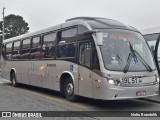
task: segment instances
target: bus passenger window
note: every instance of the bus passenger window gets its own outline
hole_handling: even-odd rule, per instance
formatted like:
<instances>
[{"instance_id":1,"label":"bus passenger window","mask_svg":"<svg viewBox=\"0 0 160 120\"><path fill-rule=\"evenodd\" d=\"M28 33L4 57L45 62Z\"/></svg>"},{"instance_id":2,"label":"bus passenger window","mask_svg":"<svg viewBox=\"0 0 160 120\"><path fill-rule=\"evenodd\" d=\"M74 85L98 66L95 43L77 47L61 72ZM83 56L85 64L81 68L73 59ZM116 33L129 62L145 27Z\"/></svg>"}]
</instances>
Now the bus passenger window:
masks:
<instances>
[{"instance_id":1,"label":"bus passenger window","mask_svg":"<svg viewBox=\"0 0 160 120\"><path fill-rule=\"evenodd\" d=\"M6 56L6 60L12 60L12 43L8 43L7 45L6 43L6 50L5 54Z\"/></svg>"},{"instance_id":2,"label":"bus passenger window","mask_svg":"<svg viewBox=\"0 0 160 120\"><path fill-rule=\"evenodd\" d=\"M27 40L23 40L22 43L21 55L21 59L24 60L26 59L30 59L30 42L31 44L30 39L25 39Z\"/></svg>"},{"instance_id":3,"label":"bus passenger window","mask_svg":"<svg viewBox=\"0 0 160 120\"><path fill-rule=\"evenodd\" d=\"M50 58L50 59L55 57L55 45L56 33L52 33L50 34L44 35L43 39L42 52L42 58Z\"/></svg>"},{"instance_id":4,"label":"bus passenger window","mask_svg":"<svg viewBox=\"0 0 160 120\"><path fill-rule=\"evenodd\" d=\"M41 44L40 37L36 37L32 39L32 43L31 52L31 59L40 59L41 57Z\"/></svg>"},{"instance_id":5,"label":"bus passenger window","mask_svg":"<svg viewBox=\"0 0 160 120\"><path fill-rule=\"evenodd\" d=\"M2 55L4 59L5 61L6 59L6 46L7 45L3 44L2 51Z\"/></svg>"},{"instance_id":6,"label":"bus passenger window","mask_svg":"<svg viewBox=\"0 0 160 120\"><path fill-rule=\"evenodd\" d=\"M20 59L20 41L17 41L13 43L13 53L12 58L13 60L17 60Z\"/></svg>"},{"instance_id":7,"label":"bus passenger window","mask_svg":"<svg viewBox=\"0 0 160 120\"><path fill-rule=\"evenodd\" d=\"M69 30L62 31L60 40L58 42L58 47L57 51L58 49L57 53L58 52L57 56L58 58L69 57L75 57L75 52L76 44L75 46L76 40L76 38L77 28L73 28L71 29L67 29Z\"/></svg>"}]
</instances>

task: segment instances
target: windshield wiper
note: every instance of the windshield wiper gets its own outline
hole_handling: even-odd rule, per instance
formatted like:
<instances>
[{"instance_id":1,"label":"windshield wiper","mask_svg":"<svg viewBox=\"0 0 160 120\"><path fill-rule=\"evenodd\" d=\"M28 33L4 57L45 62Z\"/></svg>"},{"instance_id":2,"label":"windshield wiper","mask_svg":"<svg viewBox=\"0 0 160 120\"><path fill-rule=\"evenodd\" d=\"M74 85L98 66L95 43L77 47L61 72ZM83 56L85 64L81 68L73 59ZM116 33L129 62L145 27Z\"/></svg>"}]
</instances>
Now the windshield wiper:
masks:
<instances>
[{"instance_id":1,"label":"windshield wiper","mask_svg":"<svg viewBox=\"0 0 160 120\"><path fill-rule=\"evenodd\" d=\"M152 72L152 70L148 63L142 58L144 57L140 57L142 56L135 50L133 48L130 42L129 43L131 53L129 55L125 66L123 71L125 72L123 73L127 73L132 59L133 57L135 61L137 61L137 57L138 57L142 64L146 67L148 71Z\"/></svg>"},{"instance_id":2,"label":"windshield wiper","mask_svg":"<svg viewBox=\"0 0 160 120\"><path fill-rule=\"evenodd\" d=\"M149 64L145 61L143 57L135 50L134 52L135 52L142 64L146 67L149 72L152 72L153 71Z\"/></svg>"},{"instance_id":3,"label":"windshield wiper","mask_svg":"<svg viewBox=\"0 0 160 120\"><path fill-rule=\"evenodd\" d=\"M129 53L129 55L125 66L123 72L126 73L127 73L132 59L133 55L133 53Z\"/></svg>"}]
</instances>

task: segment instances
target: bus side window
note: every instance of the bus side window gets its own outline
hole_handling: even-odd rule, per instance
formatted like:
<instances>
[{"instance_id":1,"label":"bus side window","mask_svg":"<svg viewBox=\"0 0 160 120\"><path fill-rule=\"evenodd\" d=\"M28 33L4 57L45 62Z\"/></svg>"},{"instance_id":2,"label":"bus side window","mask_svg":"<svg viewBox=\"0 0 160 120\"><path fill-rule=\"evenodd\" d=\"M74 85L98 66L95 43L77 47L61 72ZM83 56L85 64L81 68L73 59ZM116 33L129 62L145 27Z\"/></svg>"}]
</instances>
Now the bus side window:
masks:
<instances>
[{"instance_id":1,"label":"bus side window","mask_svg":"<svg viewBox=\"0 0 160 120\"><path fill-rule=\"evenodd\" d=\"M52 33L50 34L44 35L43 38L42 53L42 58L54 58L55 56L55 47L56 33Z\"/></svg>"},{"instance_id":2,"label":"bus side window","mask_svg":"<svg viewBox=\"0 0 160 120\"><path fill-rule=\"evenodd\" d=\"M3 44L2 53L2 57L3 55L4 60L6 60L6 46L7 45Z\"/></svg>"},{"instance_id":3,"label":"bus side window","mask_svg":"<svg viewBox=\"0 0 160 120\"><path fill-rule=\"evenodd\" d=\"M31 59L40 59L41 57L41 44L40 37L34 37L32 40L31 54Z\"/></svg>"},{"instance_id":4,"label":"bus side window","mask_svg":"<svg viewBox=\"0 0 160 120\"><path fill-rule=\"evenodd\" d=\"M76 43L75 45L76 41L77 28L70 28L72 29L68 29L61 32L61 37L59 39L58 43L57 56L58 58L71 57L75 57Z\"/></svg>"},{"instance_id":5,"label":"bus side window","mask_svg":"<svg viewBox=\"0 0 160 120\"><path fill-rule=\"evenodd\" d=\"M27 59L30 59L30 42L31 44L30 39L26 39L22 41L22 45L21 54L21 59L23 60Z\"/></svg>"},{"instance_id":6,"label":"bus side window","mask_svg":"<svg viewBox=\"0 0 160 120\"><path fill-rule=\"evenodd\" d=\"M12 58L13 60L17 60L20 59L20 41L17 41L13 43L13 53Z\"/></svg>"},{"instance_id":7,"label":"bus side window","mask_svg":"<svg viewBox=\"0 0 160 120\"><path fill-rule=\"evenodd\" d=\"M6 60L12 60L12 43L8 43L7 45L6 43L6 50L5 54L6 56Z\"/></svg>"}]
</instances>

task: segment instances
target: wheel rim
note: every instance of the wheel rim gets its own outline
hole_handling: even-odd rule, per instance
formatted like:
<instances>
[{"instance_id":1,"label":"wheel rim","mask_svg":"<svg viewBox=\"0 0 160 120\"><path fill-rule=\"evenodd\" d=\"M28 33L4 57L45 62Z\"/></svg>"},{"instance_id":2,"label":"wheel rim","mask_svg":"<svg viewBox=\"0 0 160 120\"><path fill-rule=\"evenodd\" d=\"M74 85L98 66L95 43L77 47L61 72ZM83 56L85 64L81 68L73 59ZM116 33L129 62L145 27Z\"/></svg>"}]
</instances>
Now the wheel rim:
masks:
<instances>
[{"instance_id":1,"label":"wheel rim","mask_svg":"<svg viewBox=\"0 0 160 120\"><path fill-rule=\"evenodd\" d=\"M68 84L67 85L67 94L71 96L73 93L73 85L74 84L70 83Z\"/></svg>"}]
</instances>

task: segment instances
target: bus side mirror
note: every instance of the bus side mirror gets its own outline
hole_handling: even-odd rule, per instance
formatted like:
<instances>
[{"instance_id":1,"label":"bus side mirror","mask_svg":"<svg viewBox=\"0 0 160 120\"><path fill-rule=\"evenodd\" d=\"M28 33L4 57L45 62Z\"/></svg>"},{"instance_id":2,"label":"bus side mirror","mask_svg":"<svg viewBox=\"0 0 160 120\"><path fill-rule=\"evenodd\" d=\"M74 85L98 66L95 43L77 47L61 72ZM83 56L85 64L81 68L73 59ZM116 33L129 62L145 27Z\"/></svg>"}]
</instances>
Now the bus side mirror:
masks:
<instances>
[{"instance_id":1,"label":"bus side mirror","mask_svg":"<svg viewBox=\"0 0 160 120\"><path fill-rule=\"evenodd\" d=\"M102 46L103 44L103 33L101 32L97 32L96 34L97 44L98 46Z\"/></svg>"},{"instance_id":2,"label":"bus side mirror","mask_svg":"<svg viewBox=\"0 0 160 120\"><path fill-rule=\"evenodd\" d=\"M95 37L97 41L97 45L100 46L104 45L103 44L103 33L101 31L95 30L88 30L84 32L84 36L85 35L93 34Z\"/></svg>"}]
</instances>

